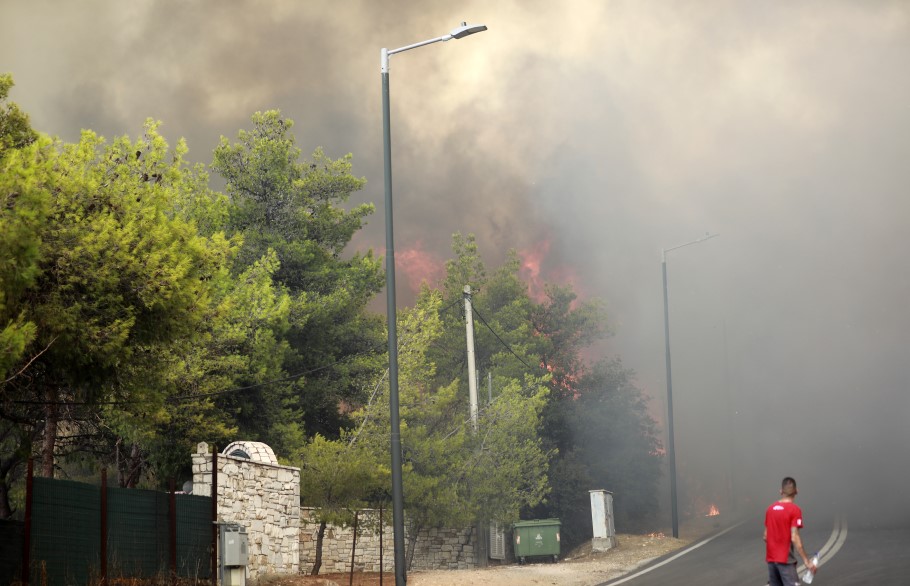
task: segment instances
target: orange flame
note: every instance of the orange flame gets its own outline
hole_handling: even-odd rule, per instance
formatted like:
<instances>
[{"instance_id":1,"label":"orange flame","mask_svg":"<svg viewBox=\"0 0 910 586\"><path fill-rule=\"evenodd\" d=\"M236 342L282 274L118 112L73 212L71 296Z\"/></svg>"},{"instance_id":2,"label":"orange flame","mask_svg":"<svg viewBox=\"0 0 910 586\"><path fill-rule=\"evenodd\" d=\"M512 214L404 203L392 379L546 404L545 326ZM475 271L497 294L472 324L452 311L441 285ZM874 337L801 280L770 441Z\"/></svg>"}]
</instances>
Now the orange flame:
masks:
<instances>
[{"instance_id":1,"label":"orange flame","mask_svg":"<svg viewBox=\"0 0 910 586\"><path fill-rule=\"evenodd\" d=\"M710 517L711 516L716 516L720 514L719 510L716 506L712 504L710 507L708 512L706 516Z\"/></svg>"},{"instance_id":2,"label":"orange flame","mask_svg":"<svg viewBox=\"0 0 910 586\"><path fill-rule=\"evenodd\" d=\"M396 253L396 269L403 273L411 290L416 293L420 290L421 283L426 282L432 286L444 276L445 272L444 262L437 258L431 253L425 251L421 242L417 242L414 246Z\"/></svg>"},{"instance_id":3,"label":"orange flame","mask_svg":"<svg viewBox=\"0 0 910 586\"><path fill-rule=\"evenodd\" d=\"M538 302L542 302L546 297L544 289L544 281L541 275L541 266L549 251L550 243L547 239L535 244L532 249L526 250L521 250L518 252L521 263L521 267L519 271L519 275L527 280L531 298Z\"/></svg>"},{"instance_id":4,"label":"orange flame","mask_svg":"<svg viewBox=\"0 0 910 586\"><path fill-rule=\"evenodd\" d=\"M572 266L553 266L553 262L548 262L551 245L551 241L545 238L533 244L531 248L518 250L518 254L521 264L518 276L527 281L529 294L532 300L540 304L547 300L546 283L556 283L571 286L577 297L570 306L574 309L577 305L580 299L587 296L581 289L581 281Z\"/></svg>"}]
</instances>

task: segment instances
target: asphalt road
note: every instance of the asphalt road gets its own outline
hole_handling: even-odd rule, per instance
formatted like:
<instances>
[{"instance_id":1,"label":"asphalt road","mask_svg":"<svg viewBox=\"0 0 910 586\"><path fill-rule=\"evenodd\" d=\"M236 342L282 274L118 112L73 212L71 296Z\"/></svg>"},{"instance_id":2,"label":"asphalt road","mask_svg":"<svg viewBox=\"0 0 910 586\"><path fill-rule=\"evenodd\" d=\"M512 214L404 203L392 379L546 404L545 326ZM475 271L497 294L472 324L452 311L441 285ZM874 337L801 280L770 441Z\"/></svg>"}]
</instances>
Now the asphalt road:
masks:
<instances>
[{"instance_id":1,"label":"asphalt road","mask_svg":"<svg viewBox=\"0 0 910 586\"><path fill-rule=\"evenodd\" d=\"M910 585L910 524L904 519L887 519L875 522L866 521L860 513L852 520L845 513L818 515L813 525L802 530L801 535L810 557L817 550L820 555L820 568L812 586ZM597 586L644 586L763 585L767 583L767 569L764 560L764 545L762 538L763 518L751 518L726 528L682 550L658 559L630 575L603 583Z\"/></svg>"}]
</instances>

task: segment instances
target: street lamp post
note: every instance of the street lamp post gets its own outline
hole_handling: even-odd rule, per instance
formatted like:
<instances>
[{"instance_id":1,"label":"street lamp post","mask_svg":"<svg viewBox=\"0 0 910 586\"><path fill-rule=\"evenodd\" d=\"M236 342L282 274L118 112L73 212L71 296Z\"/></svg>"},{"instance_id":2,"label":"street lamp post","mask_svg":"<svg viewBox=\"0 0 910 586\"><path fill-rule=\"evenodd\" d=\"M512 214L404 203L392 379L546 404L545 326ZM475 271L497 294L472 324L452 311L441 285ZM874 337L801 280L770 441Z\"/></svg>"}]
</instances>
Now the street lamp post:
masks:
<instances>
[{"instance_id":1,"label":"street lamp post","mask_svg":"<svg viewBox=\"0 0 910 586\"><path fill-rule=\"evenodd\" d=\"M446 35L391 50L381 48L384 165L386 249L386 275L390 401L392 488L395 582L397 586L406 585L401 450L399 408L396 296L393 225L390 115L389 80L389 59L391 55L437 42L460 38L487 30L485 25L471 25L464 22Z\"/></svg>"},{"instance_id":2,"label":"street lamp post","mask_svg":"<svg viewBox=\"0 0 910 586\"><path fill-rule=\"evenodd\" d=\"M672 524L672 537L679 538L676 470L675 439L673 417L672 385L670 342L668 289L666 257L667 252L705 241L718 235L706 233L703 237L683 244L662 250L662 266L663 288L665 339L665 351L667 394L668 426L668 450L670 469L671 510Z\"/></svg>"}]
</instances>

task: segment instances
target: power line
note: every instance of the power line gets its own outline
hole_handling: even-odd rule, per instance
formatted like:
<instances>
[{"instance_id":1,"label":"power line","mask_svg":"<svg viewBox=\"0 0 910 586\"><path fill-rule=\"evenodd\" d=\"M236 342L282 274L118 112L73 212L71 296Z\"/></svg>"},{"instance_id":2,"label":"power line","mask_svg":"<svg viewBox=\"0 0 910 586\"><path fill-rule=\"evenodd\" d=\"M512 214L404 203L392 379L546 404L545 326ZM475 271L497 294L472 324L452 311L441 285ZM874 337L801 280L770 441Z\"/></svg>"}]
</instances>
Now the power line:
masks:
<instances>
[{"instance_id":1,"label":"power line","mask_svg":"<svg viewBox=\"0 0 910 586\"><path fill-rule=\"evenodd\" d=\"M474 306L473 311L484 325L488 328L502 345L514 356L531 371L534 371L534 368L530 366L527 362L512 349L487 322L476 308Z\"/></svg>"},{"instance_id":2,"label":"power line","mask_svg":"<svg viewBox=\"0 0 910 586\"><path fill-rule=\"evenodd\" d=\"M447 311L453 307L462 303L462 299L457 299L455 300L439 310L438 313L441 314L445 313Z\"/></svg>"},{"instance_id":3,"label":"power line","mask_svg":"<svg viewBox=\"0 0 910 586\"><path fill-rule=\"evenodd\" d=\"M456 424L455 428L443 437L443 440L447 439L466 426L473 420L471 418L467 418ZM527 392L535 388L535 387L546 386L542 383L538 382L534 382L521 388L518 392L518 394L523 396ZM493 407L493 405L499 401L503 395L498 395L493 401L480 408L479 413L483 414Z\"/></svg>"},{"instance_id":4,"label":"power line","mask_svg":"<svg viewBox=\"0 0 910 586\"><path fill-rule=\"evenodd\" d=\"M306 376L332 367L356 357L376 353L370 350L348 355L332 363L284 377L244 386L204 393L179 395L167 398L167 400L179 402L183 400L189 400L213 396L235 393L281 383L293 381ZM126 405L153 402L149 400L130 400L97 402L81 401L53 401L19 400L13 401L13 403L20 404L73 406L80 405L91 405L95 406L108 405Z\"/></svg>"},{"instance_id":5,"label":"power line","mask_svg":"<svg viewBox=\"0 0 910 586\"><path fill-rule=\"evenodd\" d=\"M332 367L356 357L375 353L372 351L364 351L348 355L332 363L280 378L244 386L204 393L178 395L167 399L177 402L246 391L286 382L290 382L306 376ZM130 400L97 402L83 401L56 401L16 400L12 402L18 404L75 406L82 405L126 405L153 402L149 400ZM480 320L493 334L499 342L529 370L534 369L509 346L487 322L475 307L474 312ZM462 302L459 298L439 310L440 315Z\"/></svg>"}]
</instances>

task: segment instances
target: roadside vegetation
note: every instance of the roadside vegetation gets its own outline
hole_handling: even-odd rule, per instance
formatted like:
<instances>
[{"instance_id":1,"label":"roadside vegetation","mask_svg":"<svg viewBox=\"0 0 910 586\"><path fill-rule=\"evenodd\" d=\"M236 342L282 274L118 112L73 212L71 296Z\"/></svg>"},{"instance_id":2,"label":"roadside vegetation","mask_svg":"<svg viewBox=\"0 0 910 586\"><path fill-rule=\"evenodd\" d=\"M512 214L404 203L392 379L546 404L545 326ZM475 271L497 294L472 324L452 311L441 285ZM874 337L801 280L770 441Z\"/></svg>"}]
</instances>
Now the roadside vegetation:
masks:
<instances>
[{"instance_id":1,"label":"roadside vegetation","mask_svg":"<svg viewBox=\"0 0 910 586\"><path fill-rule=\"evenodd\" d=\"M220 142L208 166L188 161L186 142L167 143L158 121L146 120L138 137L104 138L87 129L74 144L34 131L27 116L10 98L12 77L0 75L0 519L21 515L25 462L32 457L41 476L71 477L111 468L121 487L165 487L169 478L189 479L189 454L200 440L220 447L238 439L268 442L283 463L302 467L302 501L320 509L323 523L350 523L357 508L387 503L390 490L386 317L368 308L384 287L383 259L368 251L350 251L351 240L375 211L373 204L348 205L367 182L353 174L353 155L332 159L318 147L304 157L292 132L294 123L277 111L255 112L249 127ZM509 251L500 266L486 267L474 236L455 233L444 279L425 284L413 306L399 310L400 391L405 494L409 536L422 528L546 517L561 518L566 550L590 536L589 488L605 488L615 492L617 528L626 531L650 528L657 507L661 453L657 429L634 378L617 357L586 359L585 351L608 334L607 316L600 300L580 300L570 286L550 284L541 297L531 297L516 251ZM470 422L462 290L468 284L474 292L477 369L482 378L477 429ZM222 191L212 189L212 174L221 179Z\"/></svg>"}]
</instances>

